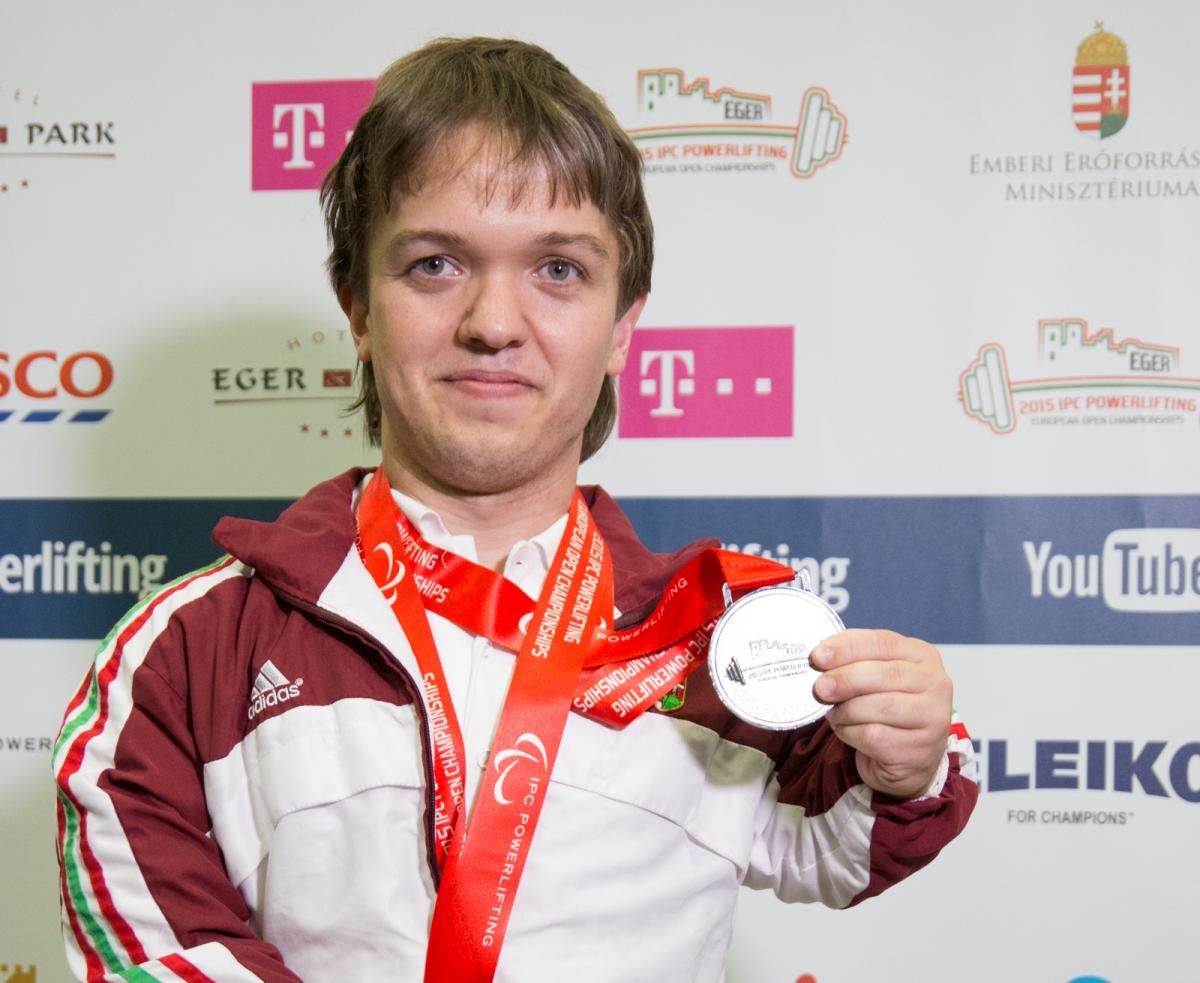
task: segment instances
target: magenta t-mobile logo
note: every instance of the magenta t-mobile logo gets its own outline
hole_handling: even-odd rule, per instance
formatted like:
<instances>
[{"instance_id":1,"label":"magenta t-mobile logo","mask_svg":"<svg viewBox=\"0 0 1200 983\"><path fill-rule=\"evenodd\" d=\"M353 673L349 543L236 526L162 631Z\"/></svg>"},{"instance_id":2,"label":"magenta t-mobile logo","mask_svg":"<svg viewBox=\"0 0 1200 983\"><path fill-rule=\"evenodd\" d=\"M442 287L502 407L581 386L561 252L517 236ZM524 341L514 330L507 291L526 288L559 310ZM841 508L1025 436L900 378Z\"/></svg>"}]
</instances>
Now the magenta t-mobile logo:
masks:
<instances>
[{"instance_id":1,"label":"magenta t-mobile logo","mask_svg":"<svg viewBox=\"0 0 1200 983\"><path fill-rule=\"evenodd\" d=\"M734 327L730 328L663 329L643 328L635 330L628 363L620 379L620 437L792 436L793 428L793 327Z\"/></svg>"},{"instance_id":2,"label":"magenta t-mobile logo","mask_svg":"<svg viewBox=\"0 0 1200 983\"><path fill-rule=\"evenodd\" d=\"M369 80L252 83L252 190L281 190L316 189L344 147L374 91L375 81Z\"/></svg>"}]
</instances>

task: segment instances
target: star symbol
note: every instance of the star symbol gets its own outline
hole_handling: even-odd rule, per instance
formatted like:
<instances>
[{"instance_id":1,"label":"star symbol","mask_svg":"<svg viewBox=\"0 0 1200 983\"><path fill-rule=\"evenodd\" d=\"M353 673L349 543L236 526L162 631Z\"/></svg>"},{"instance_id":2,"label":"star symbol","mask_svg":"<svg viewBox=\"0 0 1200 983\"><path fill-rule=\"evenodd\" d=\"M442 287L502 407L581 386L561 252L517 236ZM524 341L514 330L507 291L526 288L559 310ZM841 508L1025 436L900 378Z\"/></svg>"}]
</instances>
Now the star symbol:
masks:
<instances>
[{"instance_id":1,"label":"star symbol","mask_svg":"<svg viewBox=\"0 0 1200 983\"><path fill-rule=\"evenodd\" d=\"M0 184L0 193L5 193L9 190L7 184Z\"/></svg>"},{"instance_id":2,"label":"star symbol","mask_svg":"<svg viewBox=\"0 0 1200 983\"><path fill-rule=\"evenodd\" d=\"M309 424L305 423L301 425L300 429L302 433L308 433L310 430Z\"/></svg>"},{"instance_id":3,"label":"star symbol","mask_svg":"<svg viewBox=\"0 0 1200 983\"><path fill-rule=\"evenodd\" d=\"M23 188L28 188L29 185L27 180L22 180L19 185Z\"/></svg>"},{"instance_id":4,"label":"star symbol","mask_svg":"<svg viewBox=\"0 0 1200 983\"><path fill-rule=\"evenodd\" d=\"M320 431L320 436L323 438L329 436L329 430L323 427Z\"/></svg>"},{"instance_id":5,"label":"star symbol","mask_svg":"<svg viewBox=\"0 0 1200 983\"><path fill-rule=\"evenodd\" d=\"M344 436L349 437L353 435L353 431L352 428L346 427L343 432Z\"/></svg>"}]
</instances>

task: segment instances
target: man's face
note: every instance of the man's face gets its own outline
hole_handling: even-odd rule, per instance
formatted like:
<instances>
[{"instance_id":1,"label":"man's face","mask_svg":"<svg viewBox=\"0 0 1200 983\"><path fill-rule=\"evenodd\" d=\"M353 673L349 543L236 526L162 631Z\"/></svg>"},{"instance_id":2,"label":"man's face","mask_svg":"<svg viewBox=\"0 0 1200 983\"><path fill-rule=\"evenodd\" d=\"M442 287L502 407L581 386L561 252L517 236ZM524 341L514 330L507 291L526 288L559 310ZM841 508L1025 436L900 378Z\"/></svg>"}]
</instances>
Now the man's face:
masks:
<instances>
[{"instance_id":1,"label":"man's face","mask_svg":"<svg viewBox=\"0 0 1200 983\"><path fill-rule=\"evenodd\" d=\"M584 429L605 375L621 372L642 300L618 317L618 243L608 220L590 202L575 208L561 198L551 207L548 180L542 169L496 172L488 146L466 135L447 154L433 159L417 193L394 197L391 211L374 229L368 245L368 294L365 304L344 294L360 360L371 363L382 408L382 439L385 464L396 463L429 485L458 493L487 494L519 489L551 476L575 478Z\"/></svg>"}]
</instances>

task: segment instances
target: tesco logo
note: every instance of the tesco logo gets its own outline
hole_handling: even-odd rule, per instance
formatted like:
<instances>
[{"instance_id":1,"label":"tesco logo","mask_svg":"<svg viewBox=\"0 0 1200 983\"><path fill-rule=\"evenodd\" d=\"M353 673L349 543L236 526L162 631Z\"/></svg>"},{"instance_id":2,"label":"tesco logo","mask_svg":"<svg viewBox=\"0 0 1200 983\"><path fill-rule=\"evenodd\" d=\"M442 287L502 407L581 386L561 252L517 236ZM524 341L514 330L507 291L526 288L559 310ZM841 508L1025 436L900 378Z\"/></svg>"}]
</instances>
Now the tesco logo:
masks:
<instances>
[{"instance_id":1,"label":"tesco logo","mask_svg":"<svg viewBox=\"0 0 1200 983\"><path fill-rule=\"evenodd\" d=\"M54 350L44 349L18 355L0 351L0 398L16 395L31 400L43 401L72 397L76 399L94 399L110 391L115 375L112 361L102 353L90 350L76 352L62 356ZM22 422L49 422L63 415L63 409L32 409L20 414L15 410L0 408L0 423L17 414ZM110 410L79 410L66 417L71 422L97 422L109 414Z\"/></svg>"}]
</instances>

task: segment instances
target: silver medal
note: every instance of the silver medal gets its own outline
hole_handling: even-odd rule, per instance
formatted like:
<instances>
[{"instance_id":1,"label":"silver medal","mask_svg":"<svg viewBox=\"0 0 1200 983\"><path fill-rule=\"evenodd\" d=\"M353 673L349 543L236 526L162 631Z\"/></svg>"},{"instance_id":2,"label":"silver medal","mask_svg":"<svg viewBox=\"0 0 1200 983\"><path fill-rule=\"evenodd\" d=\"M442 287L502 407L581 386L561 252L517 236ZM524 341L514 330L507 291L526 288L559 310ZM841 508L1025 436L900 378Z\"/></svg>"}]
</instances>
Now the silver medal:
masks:
<instances>
[{"instance_id":1,"label":"silver medal","mask_svg":"<svg viewBox=\"0 0 1200 983\"><path fill-rule=\"evenodd\" d=\"M820 672L808 660L815 645L845 628L837 613L808 587L808 578L801 573L802 582L756 589L728 606L715 626L708 648L708 663L715 690L727 707L742 720L758 727L775 730L795 729L820 719L831 707L816 700L811 689Z\"/></svg>"}]
</instances>

